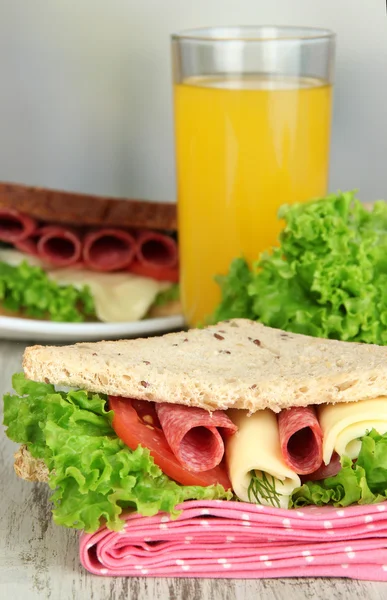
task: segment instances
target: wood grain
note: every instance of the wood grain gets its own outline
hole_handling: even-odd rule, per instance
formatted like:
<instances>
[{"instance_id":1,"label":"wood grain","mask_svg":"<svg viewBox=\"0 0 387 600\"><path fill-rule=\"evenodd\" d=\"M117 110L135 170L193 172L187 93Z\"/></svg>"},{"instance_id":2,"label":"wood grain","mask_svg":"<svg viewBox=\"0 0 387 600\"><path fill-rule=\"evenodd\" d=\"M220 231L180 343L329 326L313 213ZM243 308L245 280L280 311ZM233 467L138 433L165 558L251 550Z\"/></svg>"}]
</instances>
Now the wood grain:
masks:
<instances>
[{"instance_id":1,"label":"wood grain","mask_svg":"<svg viewBox=\"0 0 387 600\"><path fill-rule=\"evenodd\" d=\"M0 496L1 500L0 523L0 598L8 598L12 600L76 600L80 599L95 600L143 600L151 598L175 600L181 599L188 600L251 600L297 600L301 598L309 600L336 598L347 600L370 598L374 600L384 600L387 596L387 584L339 579L328 579L236 580L215 580L123 578L102 578L90 575L80 566L78 555L78 533L54 526L51 519L48 486L44 484L32 484L19 480L13 472L12 459L16 447L1 431L0 438ZM11 390L11 374L21 369L21 356L24 349L24 344L0 341L0 394Z\"/></svg>"}]
</instances>

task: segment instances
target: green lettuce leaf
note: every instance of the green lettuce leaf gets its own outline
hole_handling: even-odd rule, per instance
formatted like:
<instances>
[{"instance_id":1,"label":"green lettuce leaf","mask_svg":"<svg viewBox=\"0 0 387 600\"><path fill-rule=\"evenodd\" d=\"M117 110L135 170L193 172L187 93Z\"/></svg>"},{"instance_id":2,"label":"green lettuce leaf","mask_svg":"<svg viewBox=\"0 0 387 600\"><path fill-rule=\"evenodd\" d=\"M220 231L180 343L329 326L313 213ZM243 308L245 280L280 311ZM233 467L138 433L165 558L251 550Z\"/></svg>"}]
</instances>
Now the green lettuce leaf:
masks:
<instances>
[{"instance_id":1,"label":"green lettuce leaf","mask_svg":"<svg viewBox=\"0 0 387 600\"><path fill-rule=\"evenodd\" d=\"M182 486L167 477L155 464L148 450L139 446L135 451L130 450L116 435L111 425L113 412L106 410L106 396L88 393L81 390L67 392L57 391L52 385L27 381L22 373L13 376L13 386L17 395L6 394L4 398L4 424L7 428L6 433L11 440L26 445L34 457L43 459L50 472L49 485L54 492L52 496L54 520L57 524L93 532L105 521L109 529L120 530L124 523L120 516L123 509L133 509L144 515L151 516L162 510L177 517L176 505L187 499L205 499L230 498L231 494L221 486Z\"/></svg>"},{"instance_id":2,"label":"green lettuce leaf","mask_svg":"<svg viewBox=\"0 0 387 600\"><path fill-rule=\"evenodd\" d=\"M387 491L387 434L380 435L373 429L368 435L362 438L362 446L356 464L363 468L367 475L367 481L371 491L375 494L380 494L386 497Z\"/></svg>"},{"instance_id":3,"label":"green lettuce leaf","mask_svg":"<svg viewBox=\"0 0 387 600\"><path fill-rule=\"evenodd\" d=\"M158 306L158 307L166 305L170 302L179 300L180 296L180 291L179 284L174 284L168 288L158 293L152 306Z\"/></svg>"},{"instance_id":4,"label":"green lettuce leaf","mask_svg":"<svg viewBox=\"0 0 387 600\"><path fill-rule=\"evenodd\" d=\"M341 460L342 467L338 474L320 481L310 481L305 483L293 492L290 503L290 507L298 507L308 505L315 505L319 506L330 504L339 507L344 507L354 504L370 504L386 500L387 496L387 434L381 435L373 430L362 438L362 444L358 459L354 464L350 458L344 456Z\"/></svg>"},{"instance_id":5,"label":"green lettuce leaf","mask_svg":"<svg viewBox=\"0 0 387 600\"><path fill-rule=\"evenodd\" d=\"M0 261L0 303L6 309L12 311L23 311L26 316L39 319L47 319L60 322L81 322L88 318L95 318L95 312L94 301L89 288L85 286L79 289L71 285L62 286L51 280L42 268L30 265L24 261L16 267Z\"/></svg>"},{"instance_id":6,"label":"green lettuce leaf","mask_svg":"<svg viewBox=\"0 0 387 600\"><path fill-rule=\"evenodd\" d=\"M280 246L262 254L251 270L243 258L235 258L227 275L218 279L222 293L222 301L209 321L213 322L236 317L251 318L269 326L307 335L383 345L387 344L387 203L381 201L375 203L371 211L367 210L355 196L354 191L330 195L304 204L281 207L279 217L285 220L285 226L280 236Z\"/></svg>"},{"instance_id":7,"label":"green lettuce leaf","mask_svg":"<svg viewBox=\"0 0 387 600\"><path fill-rule=\"evenodd\" d=\"M252 319L256 318L253 308L253 299L248 290L254 279L253 274L250 270L246 261L242 258L237 258L230 264L230 269L228 274L224 276L219 275L215 279L220 286L222 291L222 300L210 321L215 323L223 320L241 317Z\"/></svg>"}]
</instances>

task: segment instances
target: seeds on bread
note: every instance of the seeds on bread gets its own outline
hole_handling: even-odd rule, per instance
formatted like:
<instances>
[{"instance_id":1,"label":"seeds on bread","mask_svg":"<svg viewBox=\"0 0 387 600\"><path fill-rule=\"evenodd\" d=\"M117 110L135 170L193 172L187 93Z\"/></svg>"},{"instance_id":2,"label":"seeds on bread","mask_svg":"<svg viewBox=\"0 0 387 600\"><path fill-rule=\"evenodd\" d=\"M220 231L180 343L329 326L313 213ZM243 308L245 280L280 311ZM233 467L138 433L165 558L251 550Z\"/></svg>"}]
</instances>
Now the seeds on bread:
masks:
<instances>
[{"instance_id":1,"label":"seeds on bread","mask_svg":"<svg viewBox=\"0 0 387 600\"><path fill-rule=\"evenodd\" d=\"M71 346L53 347L35 346L26 348L23 365L26 376L32 380L82 388L94 392L161 402L168 402L201 407L208 410L234 408L246 409L252 412L268 407L276 412L292 406L305 406L314 404L358 401L387 394L387 347L314 338L266 327L259 323L243 319L235 319L209 327L144 339L79 343Z\"/></svg>"}]
</instances>

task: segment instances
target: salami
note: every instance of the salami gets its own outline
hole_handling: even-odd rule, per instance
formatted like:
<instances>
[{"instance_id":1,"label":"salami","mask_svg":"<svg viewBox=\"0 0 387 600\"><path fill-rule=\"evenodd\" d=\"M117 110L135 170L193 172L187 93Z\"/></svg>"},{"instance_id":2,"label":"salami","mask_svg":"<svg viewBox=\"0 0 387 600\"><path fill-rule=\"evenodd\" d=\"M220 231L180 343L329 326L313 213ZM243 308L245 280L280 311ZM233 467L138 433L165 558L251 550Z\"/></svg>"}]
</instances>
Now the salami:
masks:
<instances>
[{"instance_id":1,"label":"salami","mask_svg":"<svg viewBox=\"0 0 387 600\"><path fill-rule=\"evenodd\" d=\"M54 226L46 226L39 229L39 238L36 246L37 254L41 259L50 264L59 267L64 267L73 265L80 261L82 252L82 241L79 233L70 228L52 225Z\"/></svg>"},{"instance_id":2,"label":"salami","mask_svg":"<svg viewBox=\"0 0 387 600\"><path fill-rule=\"evenodd\" d=\"M278 417L278 422L281 450L286 464L298 474L308 474L317 470L322 465L322 432L315 411L312 407L295 407L281 411Z\"/></svg>"},{"instance_id":3,"label":"salami","mask_svg":"<svg viewBox=\"0 0 387 600\"><path fill-rule=\"evenodd\" d=\"M39 230L37 230L28 237L24 239L13 242L13 245L20 251L33 256L38 256L37 245L40 237Z\"/></svg>"},{"instance_id":4,"label":"salami","mask_svg":"<svg viewBox=\"0 0 387 600\"><path fill-rule=\"evenodd\" d=\"M231 484L223 463L208 471L196 472L185 469L172 451L166 439L157 415L154 402L134 399L109 396L109 405L114 414L112 426L116 433L127 446L134 450L140 445L148 449L155 462L165 474L182 485L207 486L219 483L226 489L231 489Z\"/></svg>"},{"instance_id":5,"label":"salami","mask_svg":"<svg viewBox=\"0 0 387 600\"><path fill-rule=\"evenodd\" d=\"M116 271L128 267L134 258L136 250L136 242L133 236L128 232L118 229L111 228L109 229L102 229L90 232L84 237L83 258L86 267L98 271Z\"/></svg>"},{"instance_id":6,"label":"salami","mask_svg":"<svg viewBox=\"0 0 387 600\"><path fill-rule=\"evenodd\" d=\"M341 469L340 457L335 451L332 456L331 460L327 466L323 462L320 467L315 471L309 474L302 477L301 479L303 483L307 481L315 481L322 480L326 478L335 476Z\"/></svg>"},{"instance_id":7,"label":"salami","mask_svg":"<svg viewBox=\"0 0 387 600\"><path fill-rule=\"evenodd\" d=\"M217 410L211 413L201 408L167 403L156 403L155 408L166 439L172 451L181 464L189 471L198 472L210 470L221 463L224 453L224 443L220 432L224 435L230 435L235 433L237 428L223 411Z\"/></svg>"},{"instance_id":8,"label":"salami","mask_svg":"<svg viewBox=\"0 0 387 600\"><path fill-rule=\"evenodd\" d=\"M173 268L177 266L178 258L178 253L176 241L168 235L153 231L141 231L137 237L137 249L136 256L140 264L152 267L156 267Z\"/></svg>"},{"instance_id":9,"label":"salami","mask_svg":"<svg viewBox=\"0 0 387 600\"><path fill-rule=\"evenodd\" d=\"M140 263L136 258L130 265L127 269L130 273L137 275L154 279L160 281L165 281L175 283L179 283L179 270L178 266L172 267L165 267Z\"/></svg>"},{"instance_id":10,"label":"salami","mask_svg":"<svg viewBox=\"0 0 387 600\"><path fill-rule=\"evenodd\" d=\"M11 208L4 208L0 208L0 240L3 241L13 243L26 239L36 230L37 226L36 220Z\"/></svg>"}]
</instances>

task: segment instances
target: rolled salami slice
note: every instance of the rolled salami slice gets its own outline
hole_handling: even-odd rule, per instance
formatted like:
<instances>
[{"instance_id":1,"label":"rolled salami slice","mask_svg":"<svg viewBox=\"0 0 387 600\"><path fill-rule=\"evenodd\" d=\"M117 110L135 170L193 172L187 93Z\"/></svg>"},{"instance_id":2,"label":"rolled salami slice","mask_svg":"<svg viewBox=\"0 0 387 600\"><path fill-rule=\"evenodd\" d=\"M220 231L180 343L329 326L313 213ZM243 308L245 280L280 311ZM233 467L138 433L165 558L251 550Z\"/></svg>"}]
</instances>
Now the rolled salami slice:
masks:
<instances>
[{"instance_id":1,"label":"rolled salami slice","mask_svg":"<svg viewBox=\"0 0 387 600\"><path fill-rule=\"evenodd\" d=\"M36 220L11 208L4 208L0 208L0 240L3 241L12 243L26 239L37 229L37 224Z\"/></svg>"},{"instance_id":2,"label":"rolled salami slice","mask_svg":"<svg viewBox=\"0 0 387 600\"><path fill-rule=\"evenodd\" d=\"M39 238L36 245L37 254L41 259L50 264L59 267L64 267L73 265L80 261L82 252L82 241L79 233L70 228L59 226L52 226L48 225L39 229Z\"/></svg>"},{"instance_id":3,"label":"rolled salami slice","mask_svg":"<svg viewBox=\"0 0 387 600\"><path fill-rule=\"evenodd\" d=\"M172 267L167 267L152 265L141 263L138 259L134 259L127 269L127 271L133 274L154 279L158 281L165 281L169 282L178 283L179 281L179 270L178 266Z\"/></svg>"},{"instance_id":4,"label":"rolled salami slice","mask_svg":"<svg viewBox=\"0 0 387 600\"><path fill-rule=\"evenodd\" d=\"M24 239L13 242L14 247L20 251L33 256L38 256L37 245L40 238L39 229L38 229L28 237Z\"/></svg>"},{"instance_id":5,"label":"rolled salami slice","mask_svg":"<svg viewBox=\"0 0 387 600\"><path fill-rule=\"evenodd\" d=\"M307 475L302 476L301 479L302 483L309 481L317 481L322 480L326 478L335 476L341 470L341 466L340 457L336 452L334 452L331 459L330 463L326 466L323 462L317 470Z\"/></svg>"},{"instance_id":6,"label":"rolled salami slice","mask_svg":"<svg viewBox=\"0 0 387 600\"><path fill-rule=\"evenodd\" d=\"M223 411L218 410L211 413L201 408L165 403L155 403L156 411L165 436L172 451L181 464L188 470L195 472L207 471L219 465L224 455L224 443L218 428L225 435L230 435L236 432L237 428Z\"/></svg>"},{"instance_id":7,"label":"rolled salami slice","mask_svg":"<svg viewBox=\"0 0 387 600\"><path fill-rule=\"evenodd\" d=\"M141 231L137 236L137 251L136 255L140 264L148 266L170 268L176 267L178 260L178 251L176 242L171 236L154 231Z\"/></svg>"},{"instance_id":8,"label":"rolled salami slice","mask_svg":"<svg viewBox=\"0 0 387 600\"><path fill-rule=\"evenodd\" d=\"M284 460L288 466L298 474L308 474L317 470L322 465L322 431L317 418L315 411L312 407L294 407L281 411L278 417L278 423L281 449Z\"/></svg>"},{"instance_id":9,"label":"rolled salami slice","mask_svg":"<svg viewBox=\"0 0 387 600\"><path fill-rule=\"evenodd\" d=\"M128 267L134 258L136 250L136 242L133 236L128 232L118 229L111 228L109 229L102 229L90 232L84 237L83 254L83 259L86 267L98 271L116 271Z\"/></svg>"}]
</instances>

